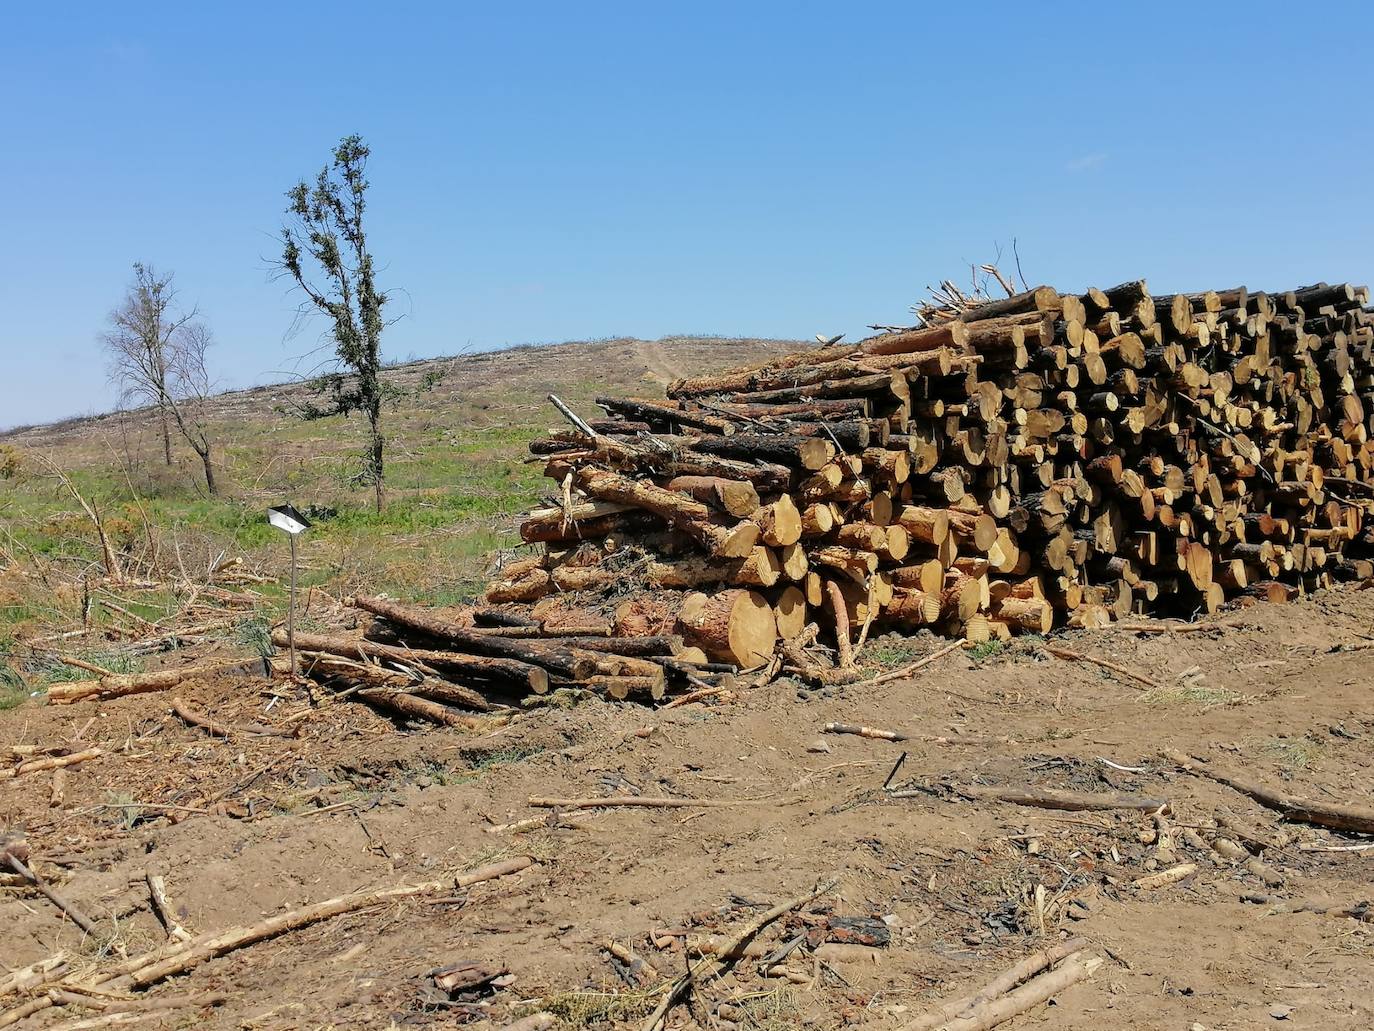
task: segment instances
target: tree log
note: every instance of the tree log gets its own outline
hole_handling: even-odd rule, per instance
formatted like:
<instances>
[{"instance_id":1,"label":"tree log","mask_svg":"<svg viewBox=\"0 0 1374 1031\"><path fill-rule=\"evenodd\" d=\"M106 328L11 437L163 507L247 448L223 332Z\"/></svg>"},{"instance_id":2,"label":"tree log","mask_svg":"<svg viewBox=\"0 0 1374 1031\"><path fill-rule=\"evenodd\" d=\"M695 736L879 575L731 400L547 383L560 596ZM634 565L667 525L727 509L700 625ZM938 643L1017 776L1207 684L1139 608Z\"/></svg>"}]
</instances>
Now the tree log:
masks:
<instances>
[{"instance_id":1,"label":"tree log","mask_svg":"<svg viewBox=\"0 0 1374 1031\"><path fill-rule=\"evenodd\" d=\"M297 647L304 650L333 654L347 658L383 659L415 669L473 677L499 684L506 684L542 694L548 690L548 675L544 668L525 661L478 655L468 655L445 651L407 648L381 644L367 640L297 632L296 638ZM272 635L273 643L280 647L285 647L286 634L279 627ZM484 710L490 707L483 699L479 707Z\"/></svg>"},{"instance_id":2,"label":"tree log","mask_svg":"<svg viewBox=\"0 0 1374 1031\"><path fill-rule=\"evenodd\" d=\"M561 676L579 680L593 672L592 663L576 658L563 649L525 640L501 638L461 627L419 608L377 598L359 596L352 602L359 608L385 619L396 626L415 631L472 653L510 659L536 666Z\"/></svg>"},{"instance_id":3,"label":"tree log","mask_svg":"<svg viewBox=\"0 0 1374 1031\"><path fill-rule=\"evenodd\" d=\"M758 665L772 656L777 636L776 617L765 599L755 592L732 588L710 596L702 594L688 595L678 615L678 627L689 641L703 648L709 656L747 668Z\"/></svg>"}]
</instances>

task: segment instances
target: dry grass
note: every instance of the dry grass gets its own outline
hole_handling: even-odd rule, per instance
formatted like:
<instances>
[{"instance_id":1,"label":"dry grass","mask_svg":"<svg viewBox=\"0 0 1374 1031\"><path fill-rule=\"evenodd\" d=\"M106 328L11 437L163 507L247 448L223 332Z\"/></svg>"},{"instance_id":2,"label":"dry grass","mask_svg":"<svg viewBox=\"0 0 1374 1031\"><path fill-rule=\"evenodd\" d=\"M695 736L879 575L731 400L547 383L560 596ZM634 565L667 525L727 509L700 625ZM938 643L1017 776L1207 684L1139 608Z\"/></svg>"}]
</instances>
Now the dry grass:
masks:
<instances>
[{"instance_id":1,"label":"dry grass","mask_svg":"<svg viewBox=\"0 0 1374 1031\"><path fill-rule=\"evenodd\" d=\"M1156 707L1179 706L1191 706L1206 709L1224 706L1235 706L1249 704L1256 700L1254 696L1241 694L1226 688L1200 684L1184 685L1166 685L1161 688L1147 690L1140 697L1141 703Z\"/></svg>"}]
</instances>

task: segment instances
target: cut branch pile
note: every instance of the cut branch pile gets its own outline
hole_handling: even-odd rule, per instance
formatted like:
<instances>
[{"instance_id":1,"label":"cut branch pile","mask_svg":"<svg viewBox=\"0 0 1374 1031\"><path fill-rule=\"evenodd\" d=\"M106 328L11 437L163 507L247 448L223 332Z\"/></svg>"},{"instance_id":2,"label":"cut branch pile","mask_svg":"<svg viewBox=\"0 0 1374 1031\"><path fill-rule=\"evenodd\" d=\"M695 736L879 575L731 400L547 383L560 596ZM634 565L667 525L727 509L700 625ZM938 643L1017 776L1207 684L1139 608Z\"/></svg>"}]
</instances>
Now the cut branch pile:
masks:
<instances>
[{"instance_id":1,"label":"cut branch pile","mask_svg":"<svg viewBox=\"0 0 1374 1031\"><path fill-rule=\"evenodd\" d=\"M522 537L545 553L505 568L486 597L539 623L555 613L598 611L618 635L681 634L693 659L757 667L776 652L803 675L843 672L871 627L930 627L977 641L1058 626L1096 627L1133 614L1214 611L1229 601L1283 601L1338 580L1368 578L1374 571L1364 517L1373 500L1374 313L1364 287L1318 285L1275 294L1235 289L1155 296L1139 281L1077 295L1042 287L973 307L935 312L926 325L774 359L770 364L671 383L666 400L597 398L607 417L587 421L551 397L571 426L530 444L560 495L521 524ZM814 621L837 660L819 669L812 649L786 647Z\"/></svg>"}]
</instances>

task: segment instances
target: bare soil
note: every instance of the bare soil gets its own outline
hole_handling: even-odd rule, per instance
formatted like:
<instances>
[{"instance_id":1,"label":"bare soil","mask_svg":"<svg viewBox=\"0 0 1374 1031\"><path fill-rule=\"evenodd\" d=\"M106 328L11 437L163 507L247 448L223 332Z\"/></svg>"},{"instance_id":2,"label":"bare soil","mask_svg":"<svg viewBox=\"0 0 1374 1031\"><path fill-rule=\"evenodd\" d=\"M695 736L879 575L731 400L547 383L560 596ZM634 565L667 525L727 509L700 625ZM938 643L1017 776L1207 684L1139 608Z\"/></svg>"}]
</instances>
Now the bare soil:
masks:
<instances>
[{"instance_id":1,"label":"bare soil","mask_svg":"<svg viewBox=\"0 0 1374 1031\"><path fill-rule=\"evenodd\" d=\"M1350 904L1374 900L1374 851L1308 851L1298 844L1360 844L1360 838L1288 823L1228 787L1181 772L1159 756L1165 747L1214 758L1297 796L1374 806L1374 723L1368 670L1374 651L1340 650L1367 639L1374 616L1374 592L1341 589L1288 606L1258 606L1223 618L1232 625L1202 633L1142 635L1117 630L1062 636L1065 646L1129 666L1165 688L1155 692L1093 666L1048 658L1029 640L983 658L956 651L908 679L815 692L784 679L718 709L696 704L670 710L596 702L531 710L492 734L404 727L348 702L315 707L290 687L268 712L268 685L245 677L190 686L181 696L221 720L299 724L300 738L212 737L170 715L167 695L63 707L24 706L3 715L3 745L96 743L109 754L70 770L64 804L51 808L49 773L30 774L0 786L0 827L25 827L35 860L110 936L89 940L32 890L6 887L0 897L0 960L12 968L66 949L94 968L115 938L133 953L163 941L143 880L150 868L166 872L170 896L192 933L214 932L354 890L428 880L512 855L533 855L536 867L462 892L370 908L234 952L153 990L159 996L222 991L229 999L212 1011L175 1010L140 1021L138 1027L283 1028L503 1025L541 999L574 1026L641 1026L646 1004L615 973L604 943L626 942L667 976L682 972L683 952L650 944L650 931L732 932L760 910L834 876L840 884L806 911L889 918L892 943L861 962L789 959L800 983L761 977L748 961L671 1013L670 1027L695 1026L720 999L736 999L738 1027L897 1028L936 1000L961 994L1063 933L1085 935L1105 962L1094 974L1009 1026L1072 1028L1367 1028L1374 1025L1374 923L1241 901L1249 893ZM1127 811L1072 813L961 799L948 783L1134 792L1168 799L1176 848L1161 854L1150 814ZM569 827L489 834L487 826L538 816L529 796L602 796L610 793L739 801L736 807L603 809ZM1186 845L1183 830L1206 827L1219 808L1293 841L1263 854L1282 886ZM428 972L463 959L510 971L515 980L468 1010L439 1006ZM827 720L886 727L924 736L973 735L982 743L886 742L820 733ZM870 642L866 655L898 666L945 643L927 636ZM1195 875L1155 891L1132 886L1133 879L1186 861L1199 864ZM930 790L897 800L881 790L901 750L907 752L891 786ZM55 1025L80 1015L68 1009L33 1018L22 1027ZM781 922L761 936L772 944L791 934ZM1040 885L1046 905L1043 929L1034 902Z\"/></svg>"}]
</instances>

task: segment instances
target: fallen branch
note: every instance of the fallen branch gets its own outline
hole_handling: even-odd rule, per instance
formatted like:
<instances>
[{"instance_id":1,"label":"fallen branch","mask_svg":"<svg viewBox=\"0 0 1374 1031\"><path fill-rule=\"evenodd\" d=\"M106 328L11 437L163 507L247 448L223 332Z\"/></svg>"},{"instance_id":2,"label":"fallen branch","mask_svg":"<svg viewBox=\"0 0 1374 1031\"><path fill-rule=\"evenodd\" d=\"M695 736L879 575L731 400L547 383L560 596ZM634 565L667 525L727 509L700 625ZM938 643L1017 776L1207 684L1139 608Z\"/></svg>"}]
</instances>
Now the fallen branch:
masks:
<instances>
[{"instance_id":1,"label":"fallen branch","mask_svg":"<svg viewBox=\"0 0 1374 1031\"><path fill-rule=\"evenodd\" d=\"M1310 842L1300 842L1297 847L1302 851L1335 853L1346 852L1360 852L1374 850L1374 842L1342 845L1332 845Z\"/></svg>"},{"instance_id":2,"label":"fallen branch","mask_svg":"<svg viewBox=\"0 0 1374 1031\"><path fill-rule=\"evenodd\" d=\"M96 924L70 901L50 887L41 879L21 860L16 855L7 852L4 857L9 866L23 877L88 935L96 934Z\"/></svg>"},{"instance_id":3,"label":"fallen branch","mask_svg":"<svg viewBox=\"0 0 1374 1031\"><path fill-rule=\"evenodd\" d=\"M1284 882L1284 878L1279 872L1248 851L1236 842L1224 837L1218 836L1204 844L1223 860L1229 863L1237 863L1243 866L1247 871L1261 880L1269 887L1280 887Z\"/></svg>"},{"instance_id":4,"label":"fallen branch","mask_svg":"<svg viewBox=\"0 0 1374 1031\"><path fill-rule=\"evenodd\" d=\"M1122 809L1145 811L1156 811L1168 805L1168 800L1129 793L1088 793L1046 788L1013 788L977 785L951 785L954 792L967 798L1000 801L1024 806L1069 811L1088 811ZM890 797L914 797L918 792L890 792Z\"/></svg>"},{"instance_id":5,"label":"fallen branch","mask_svg":"<svg viewBox=\"0 0 1374 1031\"><path fill-rule=\"evenodd\" d=\"M0 770L0 780L8 780L31 773L64 768L97 758L105 754L101 748L92 748L63 756L51 756L27 761L12 769Z\"/></svg>"},{"instance_id":6,"label":"fallen branch","mask_svg":"<svg viewBox=\"0 0 1374 1031\"><path fill-rule=\"evenodd\" d=\"M723 969L764 927L792 910L804 905L834 888L838 882L831 880L803 894L778 905L756 917L729 941L727 947L717 954L703 959L692 966L671 985L664 997L643 1027L643 1031L657 1031L671 1007L689 991L696 982Z\"/></svg>"},{"instance_id":7,"label":"fallen branch","mask_svg":"<svg viewBox=\"0 0 1374 1031\"><path fill-rule=\"evenodd\" d=\"M511 685L540 694L548 692L549 676L542 668L518 660L467 655L439 650L424 650L381 644L363 639L298 632L295 636L297 647L303 650L331 654L347 658L387 661L437 675L448 674ZM482 712L491 706L480 693L472 691L473 701ZM288 637L279 629L273 632L273 643L284 647Z\"/></svg>"},{"instance_id":8,"label":"fallen branch","mask_svg":"<svg viewBox=\"0 0 1374 1031\"><path fill-rule=\"evenodd\" d=\"M48 651L49 656L64 664L93 673L99 676L106 676L115 675L113 671L78 658L54 651Z\"/></svg>"},{"instance_id":9,"label":"fallen branch","mask_svg":"<svg viewBox=\"0 0 1374 1031\"><path fill-rule=\"evenodd\" d=\"M1076 956L1067 960L1056 969L1037 976L1019 988L1000 998L988 1001L939 1026L939 1031L987 1031L1046 1001L1095 971L1102 961L1096 957L1084 960Z\"/></svg>"},{"instance_id":10,"label":"fallen branch","mask_svg":"<svg viewBox=\"0 0 1374 1031\"><path fill-rule=\"evenodd\" d=\"M942 1004L935 1009L901 1026L900 1031L926 1031L959 1016L972 1008L985 1005L990 1001L1003 995L1025 980L1086 948L1090 942L1083 938L1073 938L1032 954L1026 957L999 975L978 991Z\"/></svg>"},{"instance_id":11,"label":"fallen branch","mask_svg":"<svg viewBox=\"0 0 1374 1031\"><path fill-rule=\"evenodd\" d=\"M568 798L530 797L527 804L532 807L562 809L587 809L609 807L683 808L690 807L724 808L737 806L765 804L764 800L689 799L685 798L625 796L609 796L604 798Z\"/></svg>"},{"instance_id":12,"label":"fallen branch","mask_svg":"<svg viewBox=\"0 0 1374 1031\"><path fill-rule=\"evenodd\" d=\"M506 833L518 833L538 829L577 828L582 826L574 822L579 818L596 815L593 809L562 811L544 816L534 817L504 824L499 824L486 827L484 831L489 834Z\"/></svg>"},{"instance_id":13,"label":"fallen branch","mask_svg":"<svg viewBox=\"0 0 1374 1031\"><path fill-rule=\"evenodd\" d=\"M1189 623L1158 621L1147 623L1109 623L1097 629L1150 634L1179 633L1197 633L1215 630L1233 629L1243 625L1247 616L1223 620Z\"/></svg>"},{"instance_id":14,"label":"fallen branch","mask_svg":"<svg viewBox=\"0 0 1374 1031\"><path fill-rule=\"evenodd\" d=\"M894 742L901 742L910 740L908 735L894 731L857 725L829 722L822 727L822 733L841 735L851 735L874 740L880 740Z\"/></svg>"},{"instance_id":15,"label":"fallen branch","mask_svg":"<svg viewBox=\"0 0 1374 1031\"><path fill-rule=\"evenodd\" d=\"M67 986L78 991L98 989L105 992L145 987L194 968L207 961L244 947L344 914L403 899L451 890L453 886L463 887L520 872L533 864L531 857L519 857L479 868L454 878L386 889L355 892L276 916L260 923L194 939L186 944L170 946L121 963ZM0 1015L0 1028L60 1003L49 995L43 995Z\"/></svg>"},{"instance_id":16,"label":"fallen branch","mask_svg":"<svg viewBox=\"0 0 1374 1031\"><path fill-rule=\"evenodd\" d=\"M167 896L165 880L162 875L148 871L146 878L149 887L151 901L155 911L166 932L168 940L180 943L191 941L193 936L184 929L176 919Z\"/></svg>"},{"instance_id":17,"label":"fallen branch","mask_svg":"<svg viewBox=\"0 0 1374 1031\"><path fill-rule=\"evenodd\" d=\"M1343 904L1309 900L1290 901L1263 894L1247 894L1242 896L1242 901L1257 904L1272 906L1271 913L1278 914L1310 913L1345 918L1351 918L1361 922L1374 923L1374 904L1367 900L1354 903Z\"/></svg>"},{"instance_id":18,"label":"fallen branch","mask_svg":"<svg viewBox=\"0 0 1374 1031\"><path fill-rule=\"evenodd\" d=\"M111 1023L128 1022L138 1013L138 1019L155 1016L158 1012L170 1009L197 1008L222 1005L229 997L219 992L196 996L177 996L125 999L85 994L60 988L52 988L47 993L57 1005L72 1005L99 1010L107 1014L119 1014L122 1020L116 1021L111 1017ZM58 1027L71 1029L81 1025L73 1023Z\"/></svg>"},{"instance_id":19,"label":"fallen branch","mask_svg":"<svg viewBox=\"0 0 1374 1031\"><path fill-rule=\"evenodd\" d=\"M275 727L255 723L245 724L230 724L222 723L192 709L180 697L173 697L171 704L172 711L186 723L202 728L214 736L227 738L236 733L262 736L293 737L292 732Z\"/></svg>"},{"instance_id":20,"label":"fallen branch","mask_svg":"<svg viewBox=\"0 0 1374 1031\"><path fill-rule=\"evenodd\" d=\"M241 660L228 662L133 674L115 674L94 680L78 681L51 684L47 691L49 704L57 705L89 700L105 700L138 694L162 692L174 689L191 678L261 674L262 670L258 660ZM274 671L285 670L285 664L273 662Z\"/></svg>"},{"instance_id":21,"label":"fallen branch","mask_svg":"<svg viewBox=\"0 0 1374 1031\"><path fill-rule=\"evenodd\" d=\"M622 964L631 978L640 985L645 985L659 977L659 972L648 961L641 957L628 946L612 940L605 943L604 947L608 953Z\"/></svg>"},{"instance_id":22,"label":"fallen branch","mask_svg":"<svg viewBox=\"0 0 1374 1031\"><path fill-rule=\"evenodd\" d=\"M1046 644L1041 646L1042 650L1055 657L1066 660L1084 662L1095 665L1136 681L1151 689L1163 690L1162 686L1150 678L1112 661L1084 654L1060 647Z\"/></svg>"},{"instance_id":23,"label":"fallen branch","mask_svg":"<svg viewBox=\"0 0 1374 1031\"><path fill-rule=\"evenodd\" d=\"M209 960L239 949L340 915L407 898L449 890L455 885L462 887L520 872L533 864L531 857L519 857L474 870L453 879L351 893L282 914L256 924L194 939L170 954L141 957L88 984L108 989L126 989L147 986L192 969Z\"/></svg>"},{"instance_id":24,"label":"fallen branch","mask_svg":"<svg viewBox=\"0 0 1374 1031\"><path fill-rule=\"evenodd\" d=\"M486 729L494 725L494 720L505 721L500 718L487 717L483 718L467 716L439 703L415 696L405 691L388 688L369 687L356 691L358 698L406 717L423 720L441 725L472 730Z\"/></svg>"},{"instance_id":25,"label":"fallen branch","mask_svg":"<svg viewBox=\"0 0 1374 1031\"><path fill-rule=\"evenodd\" d=\"M17 992L25 991L48 982L58 980L65 975L68 966L66 952L58 951L51 956L24 967L15 970L0 978L0 997Z\"/></svg>"},{"instance_id":26,"label":"fallen branch","mask_svg":"<svg viewBox=\"0 0 1374 1031\"><path fill-rule=\"evenodd\" d=\"M1195 873L1198 868L1197 863L1184 863L1154 874L1145 876L1135 879L1132 883L1135 887L1147 890L1161 888L1181 881Z\"/></svg>"},{"instance_id":27,"label":"fallen branch","mask_svg":"<svg viewBox=\"0 0 1374 1031\"><path fill-rule=\"evenodd\" d=\"M680 707L690 704L703 702L714 699L724 702L732 701L736 693L727 687L714 687L709 686L700 688L677 697L660 707L666 710Z\"/></svg>"},{"instance_id":28,"label":"fallen branch","mask_svg":"<svg viewBox=\"0 0 1374 1031\"><path fill-rule=\"evenodd\" d=\"M952 643L921 659L901 668L849 685L855 688L861 688L873 686L904 678L944 656L952 652L970 646L967 641L961 640Z\"/></svg>"},{"instance_id":29,"label":"fallen branch","mask_svg":"<svg viewBox=\"0 0 1374 1031\"><path fill-rule=\"evenodd\" d=\"M1211 765L1208 760L1196 756L1190 757L1172 750L1163 750L1161 754L1186 772L1227 785L1267 807L1281 813L1287 819L1345 831L1370 834L1374 832L1374 808L1338 805L1287 795L1241 774Z\"/></svg>"}]
</instances>

